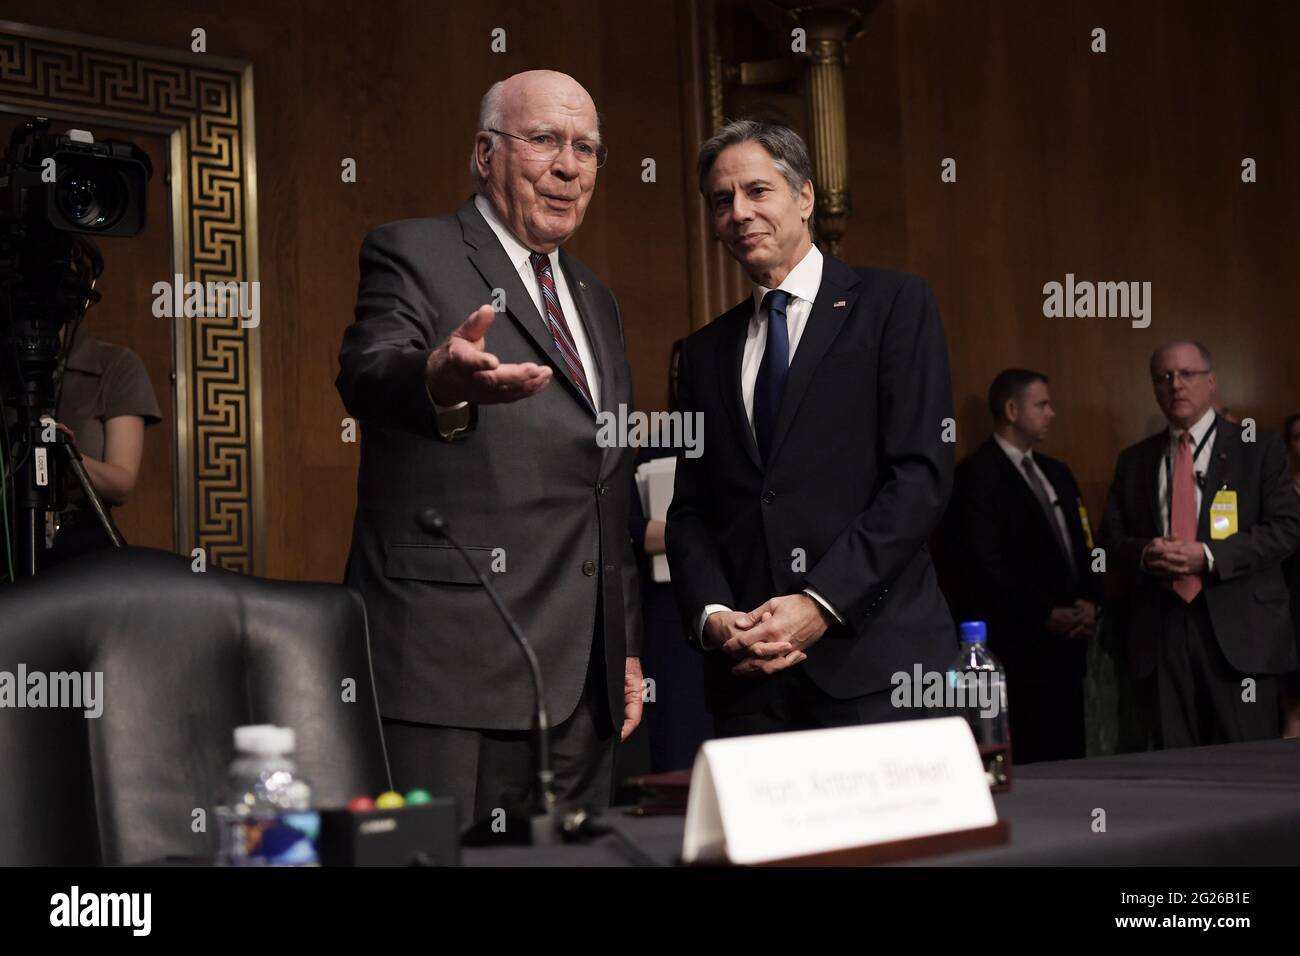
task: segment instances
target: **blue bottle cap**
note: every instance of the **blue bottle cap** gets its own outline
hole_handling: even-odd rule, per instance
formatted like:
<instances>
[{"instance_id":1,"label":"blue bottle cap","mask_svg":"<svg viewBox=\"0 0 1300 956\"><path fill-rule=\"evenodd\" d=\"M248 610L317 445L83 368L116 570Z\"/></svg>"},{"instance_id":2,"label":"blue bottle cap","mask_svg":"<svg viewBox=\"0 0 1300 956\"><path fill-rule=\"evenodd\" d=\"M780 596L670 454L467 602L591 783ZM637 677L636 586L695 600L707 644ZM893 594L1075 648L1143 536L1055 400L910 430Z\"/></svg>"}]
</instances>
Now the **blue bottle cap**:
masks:
<instances>
[{"instance_id":1,"label":"blue bottle cap","mask_svg":"<svg viewBox=\"0 0 1300 956\"><path fill-rule=\"evenodd\" d=\"M985 642L987 638L987 630L986 623L982 621L965 621L960 623L960 639L963 643L980 642Z\"/></svg>"}]
</instances>

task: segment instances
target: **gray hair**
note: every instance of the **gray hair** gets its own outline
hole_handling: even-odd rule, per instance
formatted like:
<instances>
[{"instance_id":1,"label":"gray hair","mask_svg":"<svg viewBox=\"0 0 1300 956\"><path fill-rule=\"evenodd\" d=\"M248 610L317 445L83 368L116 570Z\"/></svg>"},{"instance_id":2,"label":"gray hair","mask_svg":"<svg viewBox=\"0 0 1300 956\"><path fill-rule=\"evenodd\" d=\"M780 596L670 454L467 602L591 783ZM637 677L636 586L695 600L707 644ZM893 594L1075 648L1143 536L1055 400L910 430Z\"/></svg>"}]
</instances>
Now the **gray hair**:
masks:
<instances>
[{"instance_id":1,"label":"gray hair","mask_svg":"<svg viewBox=\"0 0 1300 956\"><path fill-rule=\"evenodd\" d=\"M708 181L711 170L719 155L728 147L748 142L756 142L766 150L793 193L798 193L813 177L813 169L806 144L796 132L787 127L750 120L736 120L725 125L700 147L698 158L698 183L701 194L712 209L708 189ZM809 228L811 234L813 227L810 219Z\"/></svg>"},{"instance_id":2,"label":"gray hair","mask_svg":"<svg viewBox=\"0 0 1300 956\"><path fill-rule=\"evenodd\" d=\"M501 127L503 123L501 101L501 95L504 81L496 81L487 91L482 98L480 105L477 131L484 131ZM471 175L475 182L480 182L477 164L477 136L469 159ZM493 133L491 136L494 146L497 140L497 134Z\"/></svg>"},{"instance_id":3,"label":"gray hair","mask_svg":"<svg viewBox=\"0 0 1300 956\"><path fill-rule=\"evenodd\" d=\"M1184 345L1190 345L1197 349L1208 371L1214 368L1210 351L1205 345L1196 340L1175 340L1166 343L1154 350L1149 359L1149 368L1154 369L1157 359L1167 351L1177 346Z\"/></svg>"}]
</instances>

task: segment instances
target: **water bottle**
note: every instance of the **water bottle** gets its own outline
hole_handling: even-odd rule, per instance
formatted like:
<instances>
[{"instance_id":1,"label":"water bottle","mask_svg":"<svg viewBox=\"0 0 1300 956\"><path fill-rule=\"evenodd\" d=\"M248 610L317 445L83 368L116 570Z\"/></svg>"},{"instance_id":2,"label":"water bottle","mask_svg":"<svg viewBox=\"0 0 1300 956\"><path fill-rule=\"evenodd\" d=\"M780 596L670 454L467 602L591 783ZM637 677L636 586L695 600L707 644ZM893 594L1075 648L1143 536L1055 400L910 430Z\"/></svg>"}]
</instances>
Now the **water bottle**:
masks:
<instances>
[{"instance_id":1,"label":"water bottle","mask_svg":"<svg viewBox=\"0 0 1300 956\"><path fill-rule=\"evenodd\" d=\"M948 669L949 714L966 718L971 729L984 765L987 780L993 793L1011 788L1012 760L1005 671L986 645L987 629L984 621L965 621L960 624L961 651Z\"/></svg>"},{"instance_id":2,"label":"water bottle","mask_svg":"<svg viewBox=\"0 0 1300 956\"><path fill-rule=\"evenodd\" d=\"M318 862L314 841L319 835L319 815L311 810L311 787L297 772L292 757L295 747L295 732L290 728L267 725L251 725L235 728L234 735L236 757L230 766L227 799L218 810L221 837L219 859L229 865L312 865Z\"/></svg>"}]
</instances>

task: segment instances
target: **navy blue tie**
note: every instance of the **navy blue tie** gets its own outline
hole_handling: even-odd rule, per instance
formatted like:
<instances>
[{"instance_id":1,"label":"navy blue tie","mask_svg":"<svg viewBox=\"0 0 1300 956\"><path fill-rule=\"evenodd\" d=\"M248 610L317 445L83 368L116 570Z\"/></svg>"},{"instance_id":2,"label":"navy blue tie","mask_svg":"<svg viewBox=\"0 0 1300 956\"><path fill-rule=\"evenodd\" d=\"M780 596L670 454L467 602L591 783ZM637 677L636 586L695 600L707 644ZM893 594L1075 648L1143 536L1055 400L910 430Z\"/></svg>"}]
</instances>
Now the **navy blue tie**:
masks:
<instances>
[{"instance_id":1,"label":"navy blue tie","mask_svg":"<svg viewBox=\"0 0 1300 956\"><path fill-rule=\"evenodd\" d=\"M768 457L788 373L790 353L786 311L790 293L777 289L768 292L763 301L767 309L767 327L766 346L756 380L753 404L754 424L758 447L764 462Z\"/></svg>"}]
</instances>

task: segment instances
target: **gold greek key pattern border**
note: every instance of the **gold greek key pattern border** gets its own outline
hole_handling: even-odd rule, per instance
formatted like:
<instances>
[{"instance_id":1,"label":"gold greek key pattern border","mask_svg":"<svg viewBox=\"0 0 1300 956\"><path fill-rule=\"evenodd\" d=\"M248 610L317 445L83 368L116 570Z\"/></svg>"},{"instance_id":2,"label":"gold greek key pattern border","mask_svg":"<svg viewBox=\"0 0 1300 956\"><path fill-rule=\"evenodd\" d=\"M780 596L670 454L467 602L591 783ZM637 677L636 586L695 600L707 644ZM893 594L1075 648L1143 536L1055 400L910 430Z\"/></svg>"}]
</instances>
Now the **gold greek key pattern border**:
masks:
<instances>
[{"instance_id":1,"label":"gold greek key pattern border","mask_svg":"<svg viewBox=\"0 0 1300 956\"><path fill-rule=\"evenodd\" d=\"M172 138L172 217L176 265L187 282L257 281L256 182L253 147L252 70L248 63L0 22L0 100L38 112L100 118L116 125L168 132ZM177 550L187 553L194 547L204 548L209 564L256 574L263 564L260 355L257 328L242 328L238 317L196 316L176 319L177 425Z\"/></svg>"}]
</instances>

